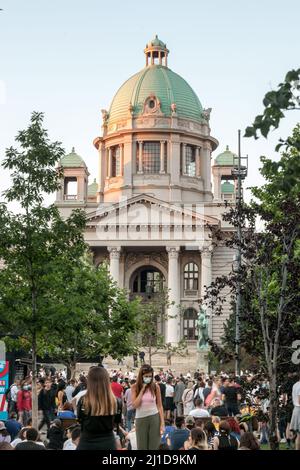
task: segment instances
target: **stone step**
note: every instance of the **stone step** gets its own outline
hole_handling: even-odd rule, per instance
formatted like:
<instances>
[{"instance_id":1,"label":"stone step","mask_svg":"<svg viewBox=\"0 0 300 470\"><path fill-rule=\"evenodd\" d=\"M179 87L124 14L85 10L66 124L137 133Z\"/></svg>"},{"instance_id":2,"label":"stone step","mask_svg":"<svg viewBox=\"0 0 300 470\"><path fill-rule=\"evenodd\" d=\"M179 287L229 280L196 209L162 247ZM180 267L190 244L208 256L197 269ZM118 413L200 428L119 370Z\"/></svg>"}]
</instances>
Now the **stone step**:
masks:
<instances>
[{"instance_id":1,"label":"stone step","mask_svg":"<svg viewBox=\"0 0 300 470\"><path fill-rule=\"evenodd\" d=\"M161 351L153 355L152 358L151 364L156 373L161 369L166 370L170 369L178 374L182 373L185 374L189 372L192 374L197 368L197 347L193 345L188 348L188 355L182 356L178 354L173 354L171 358L171 366L167 362L166 352ZM105 358L104 363L105 367L109 370L121 370L125 372L132 369L137 371L141 365L139 360L138 363L138 368L134 368L133 359L131 355L123 359L122 363L118 363L118 361L113 359L110 357ZM82 371L87 372L90 366L95 364L78 364L77 371ZM149 363L149 357L146 353L145 359L145 363Z\"/></svg>"}]
</instances>

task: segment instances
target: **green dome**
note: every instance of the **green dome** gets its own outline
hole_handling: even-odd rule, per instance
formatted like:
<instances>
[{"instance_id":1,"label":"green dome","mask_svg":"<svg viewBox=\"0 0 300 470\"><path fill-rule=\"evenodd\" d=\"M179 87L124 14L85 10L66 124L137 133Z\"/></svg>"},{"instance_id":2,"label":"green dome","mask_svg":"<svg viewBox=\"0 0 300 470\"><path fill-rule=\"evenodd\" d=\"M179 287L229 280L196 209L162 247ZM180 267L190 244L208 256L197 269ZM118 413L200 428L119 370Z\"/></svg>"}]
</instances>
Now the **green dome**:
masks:
<instances>
[{"instance_id":1,"label":"green dome","mask_svg":"<svg viewBox=\"0 0 300 470\"><path fill-rule=\"evenodd\" d=\"M130 107L134 117L142 114L144 105L146 99L153 94L160 100L161 110L166 116L171 116L171 105L175 103L176 107L176 113L178 117L191 119L200 122L202 121L201 115L203 108L196 94L190 86L184 79L167 67L162 65L152 65L145 68L128 79L119 89L113 99L109 112L108 124L114 123L121 120L128 118Z\"/></svg>"},{"instance_id":2,"label":"green dome","mask_svg":"<svg viewBox=\"0 0 300 470\"><path fill-rule=\"evenodd\" d=\"M229 146L227 145L225 151L217 156L215 160L216 164L216 165L223 166L234 166L236 163L237 155L232 152L229 150Z\"/></svg>"},{"instance_id":3,"label":"green dome","mask_svg":"<svg viewBox=\"0 0 300 470\"><path fill-rule=\"evenodd\" d=\"M226 181L221 184L221 193L232 193L230 194L234 193L234 184L233 184L228 181Z\"/></svg>"},{"instance_id":4,"label":"green dome","mask_svg":"<svg viewBox=\"0 0 300 470\"><path fill-rule=\"evenodd\" d=\"M161 41L156 34L155 38L150 41L146 46L146 47L157 46L164 48L166 48L166 44Z\"/></svg>"},{"instance_id":5,"label":"green dome","mask_svg":"<svg viewBox=\"0 0 300 470\"><path fill-rule=\"evenodd\" d=\"M62 158L60 161L61 166L64 167L85 167L86 165L84 161L81 156L79 156L76 152L75 154L75 149L73 146L71 153L68 154L63 157Z\"/></svg>"},{"instance_id":6,"label":"green dome","mask_svg":"<svg viewBox=\"0 0 300 470\"><path fill-rule=\"evenodd\" d=\"M98 185L96 181L96 179L94 179L93 184L92 182L89 186L88 184L88 196L95 196L98 190Z\"/></svg>"}]
</instances>

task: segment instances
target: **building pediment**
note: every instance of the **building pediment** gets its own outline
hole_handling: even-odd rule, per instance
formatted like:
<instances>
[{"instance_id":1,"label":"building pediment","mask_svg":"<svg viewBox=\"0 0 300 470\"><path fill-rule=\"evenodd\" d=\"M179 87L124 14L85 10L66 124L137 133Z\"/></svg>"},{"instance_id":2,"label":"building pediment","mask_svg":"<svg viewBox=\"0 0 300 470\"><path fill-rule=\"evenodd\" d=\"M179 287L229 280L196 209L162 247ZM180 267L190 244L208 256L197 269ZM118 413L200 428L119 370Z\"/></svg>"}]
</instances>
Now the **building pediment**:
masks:
<instances>
[{"instance_id":1,"label":"building pediment","mask_svg":"<svg viewBox=\"0 0 300 470\"><path fill-rule=\"evenodd\" d=\"M120 202L112 204L101 204L98 210L88 215L86 235L90 234L94 238L99 240L116 241L155 241L172 240L184 243L193 242L199 243L207 238L207 232L212 225L219 225L219 220L210 216L204 215L204 206L199 204L171 204L160 200L145 194L141 194Z\"/></svg>"},{"instance_id":2,"label":"building pediment","mask_svg":"<svg viewBox=\"0 0 300 470\"><path fill-rule=\"evenodd\" d=\"M115 222L119 219L118 215L130 212L139 208L142 210L142 214L136 214L143 216L144 208L149 209L155 214L160 213L165 216L168 214L173 216L172 220L174 223L179 222L179 217L183 217L190 218L191 220L208 226L213 225L219 225L219 219L204 214L204 205L199 203L187 203L177 204L165 202L147 194L140 194L127 199L125 199L117 203L101 203L98 209L87 216L87 226L93 226L104 219ZM156 217L152 220L146 220L150 223L156 223ZM142 217L139 221L137 217L136 222L146 222Z\"/></svg>"}]
</instances>

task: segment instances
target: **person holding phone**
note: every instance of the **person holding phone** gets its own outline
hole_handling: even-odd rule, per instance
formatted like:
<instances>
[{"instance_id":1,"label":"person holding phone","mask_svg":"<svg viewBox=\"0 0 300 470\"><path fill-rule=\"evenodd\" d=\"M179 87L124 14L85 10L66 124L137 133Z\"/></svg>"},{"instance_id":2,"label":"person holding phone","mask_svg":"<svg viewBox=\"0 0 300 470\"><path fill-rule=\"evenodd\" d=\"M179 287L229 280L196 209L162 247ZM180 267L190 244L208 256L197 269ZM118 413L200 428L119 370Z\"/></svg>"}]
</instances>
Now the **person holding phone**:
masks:
<instances>
[{"instance_id":1,"label":"person holding phone","mask_svg":"<svg viewBox=\"0 0 300 470\"><path fill-rule=\"evenodd\" d=\"M136 410L136 420L135 418L136 427L137 449L140 450L158 450L161 440L161 436L164 432L165 428L161 394L159 385L155 383L153 379L154 373L153 368L149 365L143 364L139 371L136 383L132 385L132 405Z\"/></svg>"}]
</instances>

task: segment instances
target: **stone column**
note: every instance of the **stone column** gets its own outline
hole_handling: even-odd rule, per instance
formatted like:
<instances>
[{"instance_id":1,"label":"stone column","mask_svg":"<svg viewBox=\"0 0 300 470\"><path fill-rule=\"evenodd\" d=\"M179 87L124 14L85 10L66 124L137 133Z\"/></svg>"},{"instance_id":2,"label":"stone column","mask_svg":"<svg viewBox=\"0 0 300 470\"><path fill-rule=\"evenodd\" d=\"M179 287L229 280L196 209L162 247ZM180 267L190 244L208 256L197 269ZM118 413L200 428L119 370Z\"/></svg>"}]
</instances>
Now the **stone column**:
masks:
<instances>
[{"instance_id":1,"label":"stone column","mask_svg":"<svg viewBox=\"0 0 300 470\"><path fill-rule=\"evenodd\" d=\"M167 247L169 264L168 265L168 279L169 299L170 305L167 313L169 317L167 321L167 327L166 342L174 345L178 344L180 337L180 317L179 313L180 297L180 282L179 259L179 247Z\"/></svg>"},{"instance_id":2,"label":"stone column","mask_svg":"<svg viewBox=\"0 0 300 470\"><path fill-rule=\"evenodd\" d=\"M142 174L143 172L143 141L139 141L139 153L138 170L138 174Z\"/></svg>"},{"instance_id":3,"label":"stone column","mask_svg":"<svg viewBox=\"0 0 300 470\"><path fill-rule=\"evenodd\" d=\"M214 198L218 200L221 199L221 178L219 174L215 172L214 175Z\"/></svg>"},{"instance_id":4,"label":"stone column","mask_svg":"<svg viewBox=\"0 0 300 470\"><path fill-rule=\"evenodd\" d=\"M195 152L195 158L196 172L196 176L199 177L203 175L201 175L200 164L200 148L198 147L196 147Z\"/></svg>"},{"instance_id":5,"label":"stone column","mask_svg":"<svg viewBox=\"0 0 300 470\"><path fill-rule=\"evenodd\" d=\"M184 143L181 145L183 145L182 152L182 174L184 175L188 174L186 172L186 145L188 144Z\"/></svg>"},{"instance_id":6,"label":"stone column","mask_svg":"<svg viewBox=\"0 0 300 470\"><path fill-rule=\"evenodd\" d=\"M110 146L108 149L108 165L107 174L107 178L110 178L111 176L112 160L112 150Z\"/></svg>"},{"instance_id":7,"label":"stone column","mask_svg":"<svg viewBox=\"0 0 300 470\"><path fill-rule=\"evenodd\" d=\"M160 141L160 173L165 173L165 167L164 169L165 164L164 160L165 154L164 149L165 151L165 141Z\"/></svg>"},{"instance_id":8,"label":"stone column","mask_svg":"<svg viewBox=\"0 0 300 470\"><path fill-rule=\"evenodd\" d=\"M202 301L206 292L205 287L210 285L212 281L212 246L204 246L201 252L201 296ZM207 307L206 312L208 316L209 326L209 337L212 338L212 322L211 311Z\"/></svg>"},{"instance_id":9,"label":"stone column","mask_svg":"<svg viewBox=\"0 0 300 470\"><path fill-rule=\"evenodd\" d=\"M211 147L209 143L205 142L204 146L201 149L201 174L204 180L204 187L205 191L207 191L211 192L211 170L212 172L211 165Z\"/></svg>"},{"instance_id":10,"label":"stone column","mask_svg":"<svg viewBox=\"0 0 300 470\"><path fill-rule=\"evenodd\" d=\"M110 274L117 284L119 287L120 267L120 255L121 247L108 247L108 249L110 257Z\"/></svg>"}]
</instances>

